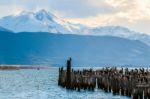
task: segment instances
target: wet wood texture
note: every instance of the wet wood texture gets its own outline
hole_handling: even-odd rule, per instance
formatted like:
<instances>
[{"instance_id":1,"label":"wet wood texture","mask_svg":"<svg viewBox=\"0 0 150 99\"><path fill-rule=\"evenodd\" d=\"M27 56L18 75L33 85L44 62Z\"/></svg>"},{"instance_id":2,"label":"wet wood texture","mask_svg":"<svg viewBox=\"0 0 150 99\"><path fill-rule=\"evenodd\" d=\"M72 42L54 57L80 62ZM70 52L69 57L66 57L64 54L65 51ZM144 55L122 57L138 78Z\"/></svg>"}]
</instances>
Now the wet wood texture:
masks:
<instances>
[{"instance_id":1,"label":"wet wood texture","mask_svg":"<svg viewBox=\"0 0 150 99\"><path fill-rule=\"evenodd\" d=\"M142 68L138 69L130 69L130 70L127 68L123 69L118 69L115 67L108 68L110 67L108 67L96 70L90 69L77 70L73 70L71 67L71 57L68 61L67 59L67 68L65 71L63 67L59 68L59 72L58 85L63 87L67 89L80 91L82 90L86 90L93 91L96 89L101 89L107 92L113 93L115 95L121 95L130 97L133 99L150 99L150 71L147 69Z\"/></svg>"}]
</instances>

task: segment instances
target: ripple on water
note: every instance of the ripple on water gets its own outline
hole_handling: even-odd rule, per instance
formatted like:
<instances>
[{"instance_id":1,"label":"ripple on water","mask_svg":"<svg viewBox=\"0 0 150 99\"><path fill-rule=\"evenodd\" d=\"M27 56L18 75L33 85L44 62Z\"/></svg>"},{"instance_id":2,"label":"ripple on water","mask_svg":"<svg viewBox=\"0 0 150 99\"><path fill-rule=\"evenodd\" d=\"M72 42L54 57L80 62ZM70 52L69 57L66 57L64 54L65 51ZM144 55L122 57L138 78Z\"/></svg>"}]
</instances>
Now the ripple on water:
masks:
<instances>
[{"instance_id":1,"label":"ripple on water","mask_svg":"<svg viewBox=\"0 0 150 99\"><path fill-rule=\"evenodd\" d=\"M51 69L45 70L47 69L35 70L26 70L8 71L0 71L0 99L84 99L121 99L128 99L127 97L119 96L114 96L110 93L106 93L101 90L95 90L95 92L84 91L80 92L74 91L68 91L65 89L58 86L57 87L58 68L54 67L49 68Z\"/></svg>"}]
</instances>

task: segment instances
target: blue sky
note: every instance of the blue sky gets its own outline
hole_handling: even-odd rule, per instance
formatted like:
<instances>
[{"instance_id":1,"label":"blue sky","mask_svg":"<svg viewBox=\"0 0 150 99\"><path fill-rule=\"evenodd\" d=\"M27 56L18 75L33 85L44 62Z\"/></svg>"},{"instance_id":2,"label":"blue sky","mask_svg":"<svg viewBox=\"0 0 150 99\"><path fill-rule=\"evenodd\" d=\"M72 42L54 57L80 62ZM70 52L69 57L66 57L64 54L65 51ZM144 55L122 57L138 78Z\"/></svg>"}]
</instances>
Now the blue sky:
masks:
<instances>
[{"instance_id":1,"label":"blue sky","mask_svg":"<svg viewBox=\"0 0 150 99\"><path fill-rule=\"evenodd\" d=\"M29 11L36 11L41 9L45 9L52 13L56 14L55 15L63 18L74 23L79 23L87 25L92 27L95 26L103 26L114 25L118 25L130 28L132 30L143 32L150 34L150 27L149 29L150 23L150 0L0 0L0 17L5 16L11 14L15 14L20 12L24 10Z\"/></svg>"}]
</instances>

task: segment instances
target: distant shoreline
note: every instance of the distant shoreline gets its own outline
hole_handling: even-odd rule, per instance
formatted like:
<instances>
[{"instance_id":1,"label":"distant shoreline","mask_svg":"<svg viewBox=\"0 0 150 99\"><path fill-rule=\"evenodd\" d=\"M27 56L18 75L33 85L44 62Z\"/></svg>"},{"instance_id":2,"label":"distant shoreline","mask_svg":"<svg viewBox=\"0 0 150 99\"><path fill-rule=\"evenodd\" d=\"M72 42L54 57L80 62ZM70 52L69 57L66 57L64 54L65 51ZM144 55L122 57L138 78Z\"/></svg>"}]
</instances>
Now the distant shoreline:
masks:
<instances>
[{"instance_id":1,"label":"distant shoreline","mask_svg":"<svg viewBox=\"0 0 150 99\"><path fill-rule=\"evenodd\" d=\"M34 65L0 65L0 70L14 70L27 69L38 69L36 70L42 69L46 69L50 67L47 66L43 66L39 65L41 66L37 65L38 66Z\"/></svg>"}]
</instances>

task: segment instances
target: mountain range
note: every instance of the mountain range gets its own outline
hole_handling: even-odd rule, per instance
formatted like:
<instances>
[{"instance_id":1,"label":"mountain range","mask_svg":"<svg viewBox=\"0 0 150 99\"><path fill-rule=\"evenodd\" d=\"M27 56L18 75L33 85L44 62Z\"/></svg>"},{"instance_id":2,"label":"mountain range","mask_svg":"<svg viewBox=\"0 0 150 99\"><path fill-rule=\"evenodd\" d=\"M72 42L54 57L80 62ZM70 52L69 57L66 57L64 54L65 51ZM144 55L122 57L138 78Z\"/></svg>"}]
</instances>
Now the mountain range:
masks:
<instances>
[{"instance_id":1,"label":"mountain range","mask_svg":"<svg viewBox=\"0 0 150 99\"><path fill-rule=\"evenodd\" d=\"M147 66L149 65L150 55L150 47L140 41L136 40L131 40L117 37L109 36L91 36L68 34L58 34L43 32L35 32L37 33L30 32L26 32L16 33L5 31L1 31L0 34L0 64L44 64L49 65L60 66L64 65L66 58L71 57L73 58L73 62L74 66L111 66L134 65L139 66L143 65Z\"/></svg>"},{"instance_id":2,"label":"mountain range","mask_svg":"<svg viewBox=\"0 0 150 99\"><path fill-rule=\"evenodd\" d=\"M11 15L0 18L0 26L15 32L15 33L22 32L46 32L53 33L68 34L87 35L92 35L109 36L113 36L118 37L125 38L133 40L139 40L150 46L150 36L144 33L140 33L138 32L132 31L127 28L119 26L106 26L90 27L80 24L74 24L67 21L54 15L51 13L43 9L36 12L31 12L23 11L20 13L16 15Z\"/></svg>"},{"instance_id":3,"label":"mountain range","mask_svg":"<svg viewBox=\"0 0 150 99\"><path fill-rule=\"evenodd\" d=\"M44 64L59 65L64 65L66 58L71 57L74 59L74 65L79 66L77 65L84 66L98 66L103 65L107 66L111 65L144 65L148 66L150 64L149 59L150 61L150 36L146 34L132 31L127 28L119 26L88 27L81 24L74 24L66 21L44 10L41 10L37 12L26 12L24 11L17 15L12 15L1 18L0 21L0 64Z\"/></svg>"},{"instance_id":4,"label":"mountain range","mask_svg":"<svg viewBox=\"0 0 150 99\"><path fill-rule=\"evenodd\" d=\"M41 10L35 13L33 12L28 12L24 11L17 15L12 15L4 17L0 19L0 26L1 26L5 28L9 29L15 32L42 32L59 33L70 33L74 31L72 30L76 30L74 26L68 22L64 21L66 20L61 19L50 13L44 10Z\"/></svg>"}]
</instances>

